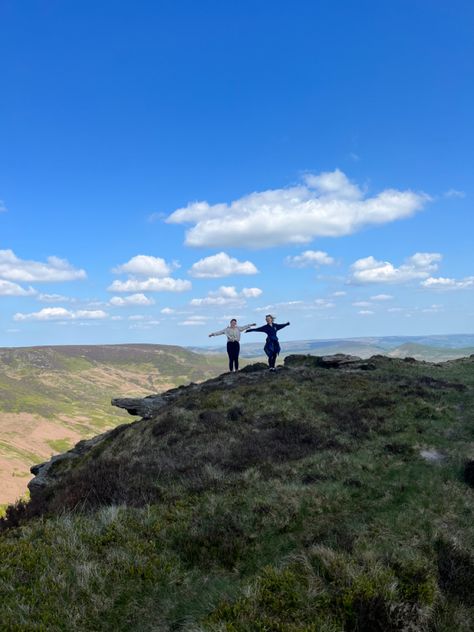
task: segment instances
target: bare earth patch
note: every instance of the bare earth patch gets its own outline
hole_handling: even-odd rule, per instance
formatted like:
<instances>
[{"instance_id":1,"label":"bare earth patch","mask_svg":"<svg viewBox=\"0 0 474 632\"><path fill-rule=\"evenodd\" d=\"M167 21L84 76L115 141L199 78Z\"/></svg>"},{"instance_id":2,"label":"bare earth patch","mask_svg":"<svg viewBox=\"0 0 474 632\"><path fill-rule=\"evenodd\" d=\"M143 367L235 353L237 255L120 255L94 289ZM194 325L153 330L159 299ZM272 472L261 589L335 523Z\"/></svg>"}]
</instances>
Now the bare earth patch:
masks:
<instances>
[{"instance_id":1,"label":"bare earth patch","mask_svg":"<svg viewBox=\"0 0 474 632\"><path fill-rule=\"evenodd\" d=\"M4 413L0 418L0 504L12 503L27 491L27 484L31 477L29 469L34 464L35 456L39 457L39 460L47 459L56 452L51 448L49 441L66 440L71 444L75 444L82 438L80 434L69 428L57 424L57 422L28 413Z\"/></svg>"}]
</instances>

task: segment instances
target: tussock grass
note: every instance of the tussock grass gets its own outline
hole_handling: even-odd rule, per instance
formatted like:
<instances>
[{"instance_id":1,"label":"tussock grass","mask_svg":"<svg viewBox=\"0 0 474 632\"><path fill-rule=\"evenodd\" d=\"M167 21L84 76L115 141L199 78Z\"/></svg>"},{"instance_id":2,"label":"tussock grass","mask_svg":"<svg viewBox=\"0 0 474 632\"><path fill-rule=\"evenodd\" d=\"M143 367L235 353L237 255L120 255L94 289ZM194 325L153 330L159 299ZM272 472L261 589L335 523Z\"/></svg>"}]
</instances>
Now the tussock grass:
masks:
<instances>
[{"instance_id":1,"label":"tussock grass","mask_svg":"<svg viewBox=\"0 0 474 632\"><path fill-rule=\"evenodd\" d=\"M153 419L124 426L84 455L57 468L55 485L25 506L10 509L0 540L0 619L8 630L167 630L251 632L311 632L362 631L467 632L474 629L474 546L474 493L464 472L474 448L474 362L465 360L438 366L375 358L371 371L326 370L307 358L274 375L257 371L237 375L231 389L214 380L193 392L183 389L180 399ZM432 462L422 457L422 450L436 450L442 458Z\"/></svg>"}]
</instances>

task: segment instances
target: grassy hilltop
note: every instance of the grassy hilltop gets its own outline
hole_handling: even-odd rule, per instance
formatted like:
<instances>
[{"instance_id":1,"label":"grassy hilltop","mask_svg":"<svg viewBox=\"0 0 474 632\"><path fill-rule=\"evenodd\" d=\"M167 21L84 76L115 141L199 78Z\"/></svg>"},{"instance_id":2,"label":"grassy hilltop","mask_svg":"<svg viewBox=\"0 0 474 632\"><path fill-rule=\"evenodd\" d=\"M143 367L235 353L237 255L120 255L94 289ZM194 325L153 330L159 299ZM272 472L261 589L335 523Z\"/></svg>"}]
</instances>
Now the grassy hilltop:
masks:
<instances>
[{"instance_id":1,"label":"grassy hilltop","mask_svg":"<svg viewBox=\"0 0 474 632\"><path fill-rule=\"evenodd\" d=\"M111 395L144 395L150 392L160 392L191 381L199 381L215 375L225 366L223 357L203 357L177 346L131 344L126 345L105 345L42 347L0 349L0 505L13 501L25 493L31 465L47 458L52 454L67 450L79 440L93 436L128 420L126 413L110 406Z\"/></svg>"},{"instance_id":2,"label":"grassy hilltop","mask_svg":"<svg viewBox=\"0 0 474 632\"><path fill-rule=\"evenodd\" d=\"M145 418L110 431L40 469L30 504L10 509L0 540L0 620L6 630L118 630L218 632L299 632L374 631L466 632L474 630L474 424L474 357L437 365L378 356L365 361L341 361L308 356L289 356L284 368L271 375L258 364L246 367L244 371L173 390L160 397L121 402L131 410L146 411Z\"/></svg>"}]
</instances>

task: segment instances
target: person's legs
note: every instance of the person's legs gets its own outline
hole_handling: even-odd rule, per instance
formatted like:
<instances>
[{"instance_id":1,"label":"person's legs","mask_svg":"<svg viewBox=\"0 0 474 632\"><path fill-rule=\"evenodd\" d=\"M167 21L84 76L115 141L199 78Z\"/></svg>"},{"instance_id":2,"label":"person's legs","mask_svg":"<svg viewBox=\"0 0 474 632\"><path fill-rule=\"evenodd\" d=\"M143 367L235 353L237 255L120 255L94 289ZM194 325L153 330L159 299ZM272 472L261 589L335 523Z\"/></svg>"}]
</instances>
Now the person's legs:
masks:
<instances>
[{"instance_id":1,"label":"person's legs","mask_svg":"<svg viewBox=\"0 0 474 632\"><path fill-rule=\"evenodd\" d=\"M233 368L233 353L232 342L228 341L227 344L227 350L229 361L229 371L232 372Z\"/></svg>"},{"instance_id":2,"label":"person's legs","mask_svg":"<svg viewBox=\"0 0 474 632\"><path fill-rule=\"evenodd\" d=\"M272 353L269 357L268 359L268 363L270 368L274 368L277 356L277 354L276 353Z\"/></svg>"},{"instance_id":3,"label":"person's legs","mask_svg":"<svg viewBox=\"0 0 474 632\"><path fill-rule=\"evenodd\" d=\"M240 344L237 340L235 343L235 351L234 360L235 370L238 371L239 367L239 360Z\"/></svg>"}]
</instances>

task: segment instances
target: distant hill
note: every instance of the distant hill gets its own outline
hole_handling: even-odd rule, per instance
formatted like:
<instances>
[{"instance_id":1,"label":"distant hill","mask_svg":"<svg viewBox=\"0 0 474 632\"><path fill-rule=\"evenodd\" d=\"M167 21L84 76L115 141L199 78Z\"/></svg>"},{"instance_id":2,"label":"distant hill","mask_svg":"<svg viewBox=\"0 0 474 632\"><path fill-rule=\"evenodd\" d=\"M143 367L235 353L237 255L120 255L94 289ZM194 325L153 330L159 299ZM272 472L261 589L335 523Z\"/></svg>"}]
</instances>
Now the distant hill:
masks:
<instances>
[{"instance_id":1,"label":"distant hill","mask_svg":"<svg viewBox=\"0 0 474 632\"><path fill-rule=\"evenodd\" d=\"M413 343L406 343L387 352L387 356L399 358L411 357L420 360L432 362L441 362L469 356L474 354L474 347L458 348L449 348L437 347Z\"/></svg>"},{"instance_id":2,"label":"distant hill","mask_svg":"<svg viewBox=\"0 0 474 632\"><path fill-rule=\"evenodd\" d=\"M226 359L215 356L202 356L177 346L136 344L123 345L55 346L0 349L0 505L12 501L25 492L31 465L55 453L66 450L78 441L113 427L127 420L125 413L110 406L111 397L123 394L145 395L151 392L159 392L183 384L201 381L222 372Z\"/></svg>"},{"instance_id":3,"label":"distant hill","mask_svg":"<svg viewBox=\"0 0 474 632\"><path fill-rule=\"evenodd\" d=\"M452 334L454 335L420 336L405 336L371 337L340 339L286 341L282 335L282 355L297 354L323 355L340 353L356 355L365 359L375 354L392 355L396 357L405 357L405 351L408 355L409 345L417 345L413 349L423 354L419 359L435 362L467 356L474 352L474 334ZM241 357L252 358L261 357L264 343L264 337L261 342L246 342L244 337L241 346ZM217 347L191 347L190 350L204 354L225 353L225 346ZM401 349L398 354L397 349Z\"/></svg>"},{"instance_id":4,"label":"distant hill","mask_svg":"<svg viewBox=\"0 0 474 632\"><path fill-rule=\"evenodd\" d=\"M228 374L147 397L122 397L113 401L139 419L78 444L70 451L34 468L30 502L8 509L6 519L0 522L0 626L1 630L191 632L469 632L474 631L474 465L472 420L474 413L474 357L435 364L378 356L365 361L344 356L292 356L285 357L285 366L270 374L264 363L249 364L239 374Z\"/></svg>"}]
</instances>

